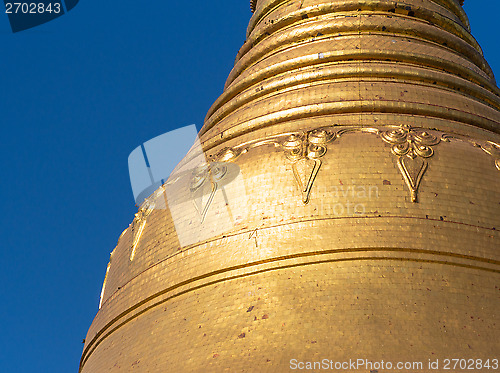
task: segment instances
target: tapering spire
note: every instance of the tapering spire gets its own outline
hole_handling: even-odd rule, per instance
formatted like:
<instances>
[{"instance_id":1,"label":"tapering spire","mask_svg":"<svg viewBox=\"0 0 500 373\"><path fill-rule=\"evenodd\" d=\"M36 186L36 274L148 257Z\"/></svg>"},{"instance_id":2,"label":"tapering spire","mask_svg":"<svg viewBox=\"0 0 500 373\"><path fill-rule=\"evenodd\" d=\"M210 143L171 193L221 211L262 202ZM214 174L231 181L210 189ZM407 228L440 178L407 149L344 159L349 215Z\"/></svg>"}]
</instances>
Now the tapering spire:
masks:
<instances>
[{"instance_id":1,"label":"tapering spire","mask_svg":"<svg viewBox=\"0 0 500 373\"><path fill-rule=\"evenodd\" d=\"M468 18L457 0L440 0L432 1L410 0L398 2L387 0L260 0L252 3L254 13L249 24L246 41L237 56L235 65L228 78L224 92L208 112L201 134L204 144L210 148L225 139L265 126L274 131L274 125L286 121L319 116L371 113L393 113L399 116L418 115L447 120L500 132L500 92L496 85L492 70L484 58L480 47L471 34ZM475 114L484 111L490 113L486 117ZM352 124L367 125L370 121L361 121Z\"/></svg>"}]
</instances>

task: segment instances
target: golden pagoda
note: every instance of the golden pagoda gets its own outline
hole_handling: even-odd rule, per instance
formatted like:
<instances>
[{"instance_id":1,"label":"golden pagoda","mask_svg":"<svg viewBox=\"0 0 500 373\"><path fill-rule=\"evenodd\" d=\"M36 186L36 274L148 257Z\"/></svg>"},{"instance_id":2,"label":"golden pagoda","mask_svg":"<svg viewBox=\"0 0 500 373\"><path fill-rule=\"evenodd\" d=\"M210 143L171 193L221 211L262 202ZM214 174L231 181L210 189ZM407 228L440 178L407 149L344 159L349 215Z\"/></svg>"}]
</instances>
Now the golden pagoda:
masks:
<instances>
[{"instance_id":1,"label":"golden pagoda","mask_svg":"<svg viewBox=\"0 0 500 373\"><path fill-rule=\"evenodd\" d=\"M472 33L460 0L254 0L247 35L222 93L210 109L199 135L199 146L194 146L170 178L145 201L112 252L105 279L100 308L88 332L80 364L81 373L128 372L168 373L197 372L287 372L291 371L380 372L430 372L459 371L464 365L473 371L498 371L500 354L500 89Z\"/></svg>"}]
</instances>

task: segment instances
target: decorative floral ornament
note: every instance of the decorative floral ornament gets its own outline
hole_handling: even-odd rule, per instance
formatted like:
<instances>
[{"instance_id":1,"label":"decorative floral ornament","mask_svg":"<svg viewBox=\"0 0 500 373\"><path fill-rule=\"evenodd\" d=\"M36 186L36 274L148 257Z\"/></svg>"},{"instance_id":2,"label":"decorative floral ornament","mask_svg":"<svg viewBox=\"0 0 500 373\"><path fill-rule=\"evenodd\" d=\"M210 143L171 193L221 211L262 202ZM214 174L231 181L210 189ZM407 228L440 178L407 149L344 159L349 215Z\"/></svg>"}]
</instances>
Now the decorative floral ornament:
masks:
<instances>
[{"instance_id":1,"label":"decorative floral ornament","mask_svg":"<svg viewBox=\"0 0 500 373\"><path fill-rule=\"evenodd\" d=\"M291 134L283 144L282 142L282 147L285 151L285 155L292 163L292 168L295 179L302 194L302 203L308 204L313 185L322 164L321 158L327 153L327 143L331 141L335 138L334 134L323 129L318 129L307 133L301 134ZM299 166L305 170L307 180L303 181L298 169Z\"/></svg>"},{"instance_id":2,"label":"decorative floral ornament","mask_svg":"<svg viewBox=\"0 0 500 373\"><path fill-rule=\"evenodd\" d=\"M418 202L418 189L423 176L428 167L428 163L427 159L435 155L432 146L439 144L441 140L437 137L426 131L416 131L407 125L402 125L399 129L381 132L380 137L387 143L392 145L391 152L398 157L398 166L409 189L410 189L412 202ZM413 168L414 172L411 171Z\"/></svg>"}]
</instances>

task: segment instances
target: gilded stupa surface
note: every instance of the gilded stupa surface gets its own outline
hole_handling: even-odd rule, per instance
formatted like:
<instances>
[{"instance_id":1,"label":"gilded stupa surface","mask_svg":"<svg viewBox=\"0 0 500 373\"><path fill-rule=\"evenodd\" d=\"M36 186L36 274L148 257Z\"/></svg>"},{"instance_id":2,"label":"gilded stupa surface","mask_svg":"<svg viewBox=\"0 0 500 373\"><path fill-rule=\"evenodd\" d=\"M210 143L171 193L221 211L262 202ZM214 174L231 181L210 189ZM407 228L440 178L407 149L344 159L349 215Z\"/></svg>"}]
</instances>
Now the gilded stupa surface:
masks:
<instances>
[{"instance_id":1,"label":"gilded stupa surface","mask_svg":"<svg viewBox=\"0 0 500 373\"><path fill-rule=\"evenodd\" d=\"M124 231L110 257L99 310L87 334L80 366L81 373L128 372L287 372L311 362L361 360L393 363L392 372L443 372L446 359L474 359L474 371L495 371L493 359L500 359L500 96L492 72L471 32L467 17L459 0L254 0L247 36L221 95L208 111L198 142L179 165L171 178L143 203L129 228ZM422 362L422 367L396 369L396 362ZM388 371L368 366L330 371ZM429 362L439 361L439 370L431 369Z\"/></svg>"}]
</instances>

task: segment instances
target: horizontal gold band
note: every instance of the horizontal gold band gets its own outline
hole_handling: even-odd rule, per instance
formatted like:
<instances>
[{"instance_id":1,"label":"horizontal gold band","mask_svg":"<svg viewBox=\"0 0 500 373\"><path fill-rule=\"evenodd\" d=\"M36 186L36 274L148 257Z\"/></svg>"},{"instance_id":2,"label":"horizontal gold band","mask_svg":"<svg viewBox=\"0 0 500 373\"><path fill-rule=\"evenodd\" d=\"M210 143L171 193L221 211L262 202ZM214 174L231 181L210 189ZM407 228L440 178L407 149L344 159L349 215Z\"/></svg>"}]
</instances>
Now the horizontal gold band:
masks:
<instances>
[{"instance_id":1,"label":"horizontal gold band","mask_svg":"<svg viewBox=\"0 0 500 373\"><path fill-rule=\"evenodd\" d=\"M261 20L263 18L272 11L285 3L290 2L290 0L259 0L257 9L251 19L247 31L247 36L249 36L255 27ZM450 11L461 21L467 31L470 32L470 24L467 16L463 8L456 4L455 0L429 0L429 1ZM358 6L363 6L367 7L368 3L377 4L374 1L358 0ZM336 5L338 9L339 3L345 2L339 0ZM332 3L336 3L335 1L331 1Z\"/></svg>"},{"instance_id":2,"label":"horizontal gold band","mask_svg":"<svg viewBox=\"0 0 500 373\"><path fill-rule=\"evenodd\" d=\"M320 17L324 15L332 14L345 13L354 16L360 12L364 11L371 12L384 12L395 17L405 17L408 12L404 7L403 3L399 4L402 13L393 12L390 11L395 9L395 2L388 0L369 0L364 1L354 0L350 1L332 2L325 3L303 8L291 12L277 20L264 26L254 30L248 35L247 40L238 53L239 57L243 56L253 47L263 39L274 33L280 29L296 24L307 22L308 18ZM454 21L436 13L423 8L412 8L414 13L410 18L436 25L442 29L461 38L482 54L481 48L477 42L467 30Z\"/></svg>"},{"instance_id":3,"label":"horizontal gold band","mask_svg":"<svg viewBox=\"0 0 500 373\"><path fill-rule=\"evenodd\" d=\"M238 56L237 61L227 80L226 87L246 69L267 55L276 53L312 40L332 39L352 35L360 36L377 35L388 37L410 37L421 42L432 42L445 49L461 55L468 59L481 69L493 80L494 75L490 67L480 52L462 39L454 35L433 26L410 17L393 17L388 19L387 13L373 12L359 12L353 17L349 17L333 15L320 20L301 24L291 28L287 28L276 33L271 38L267 38L254 46L242 56ZM353 31L353 22L357 24Z\"/></svg>"},{"instance_id":4,"label":"horizontal gold band","mask_svg":"<svg viewBox=\"0 0 500 373\"><path fill-rule=\"evenodd\" d=\"M370 51L348 50L344 51L325 52L322 59L315 55L310 55L285 61L258 71L257 73L249 76L229 86L214 104L207 115L210 115L219 107L254 84L258 83L282 73L303 67L312 66L331 62L352 61L380 60L401 62L402 61L419 66L426 66L446 71L451 74L457 75L476 83L491 91L494 95L500 95L500 90L486 79L478 74L456 63L433 57L404 52L381 52L377 50ZM499 131L498 124L494 125L492 121L484 124L482 120L478 120L478 125L483 128L497 132ZM214 126L206 124L200 131L200 137L207 132ZM342 104L343 107L342 112L347 112L355 108L348 107L348 104ZM474 123L475 121L468 117L466 123ZM417 113L411 112L414 114L424 114L422 113ZM453 120L458 119L454 115ZM453 119L447 116L446 119ZM464 119L459 117L459 120Z\"/></svg>"},{"instance_id":5,"label":"horizontal gold band","mask_svg":"<svg viewBox=\"0 0 500 373\"><path fill-rule=\"evenodd\" d=\"M402 248L395 248L375 247L373 248L352 248L348 249L319 251L276 257L230 267L195 277L169 287L144 299L121 313L103 327L86 346L80 362L80 371L101 342L124 325L153 308L161 305L176 297L205 287L214 285L218 283L255 275L266 272L289 268L326 263L365 261L402 261L424 263L439 265L446 265L496 273L500 273L500 268L495 268L484 264L500 266L500 262L482 258L430 250L421 250ZM352 257L334 258L337 254L352 254ZM155 299L176 291L177 292L151 304ZM231 275L229 273L247 269L244 273ZM211 278L215 279L197 285L193 284ZM294 259L305 259L302 263L296 263ZM482 263L483 265L468 263L468 261ZM431 258L435 256L444 258L440 260ZM315 259L324 256L328 258ZM121 321L124 317L128 318ZM379 254L374 256L375 252Z\"/></svg>"},{"instance_id":6,"label":"horizontal gold band","mask_svg":"<svg viewBox=\"0 0 500 373\"><path fill-rule=\"evenodd\" d=\"M500 101L498 96L483 88L466 80L438 71L421 68L412 68L399 64L395 66L378 61L369 63L348 64L342 67L336 65L318 70L313 68L300 70L295 73L268 79L264 82L252 86L227 101L214 112L209 112L210 116L205 123L207 127L211 128L219 123L223 119L243 106L253 101L276 92L283 92L288 89L300 86L307 83L329 83L339 81L357 81L361 79L375 81L382 79L389 79L393 82L398 82L402 84L423 84L435 89L443 87L456 93L472 97L500 111Z\"/></svg>"},{"instance_id":7,"label":"horizontal gold band","mask_svg":"<svg viewBox=\"0 0 500 373\"><path fill-rule=\"evenodd\" d=\"M486 129L500 134L500 123L494 121L488 118L482 117L474 113L469 113L440 106L417 103L394 101L345 101L341 102L336 102L307 105L290 109L286 109L259 117L223 130L217 129L215 136L202 140L202 146L205 152L206 152L228 140L256 130L260 128L267 128L284 122L298 119L318 117L328 115L351 113L384 113L407 114L440 118L472 125ZM210 136L208 132L206 137Z\"/></svg>"}]
</instances>

